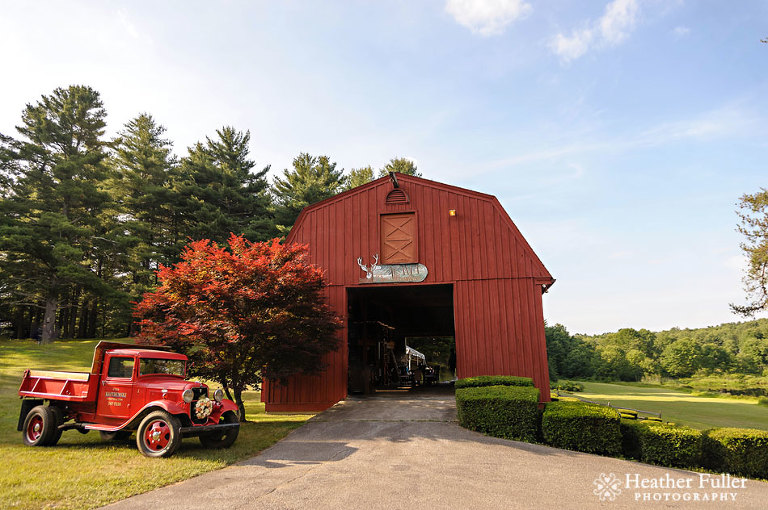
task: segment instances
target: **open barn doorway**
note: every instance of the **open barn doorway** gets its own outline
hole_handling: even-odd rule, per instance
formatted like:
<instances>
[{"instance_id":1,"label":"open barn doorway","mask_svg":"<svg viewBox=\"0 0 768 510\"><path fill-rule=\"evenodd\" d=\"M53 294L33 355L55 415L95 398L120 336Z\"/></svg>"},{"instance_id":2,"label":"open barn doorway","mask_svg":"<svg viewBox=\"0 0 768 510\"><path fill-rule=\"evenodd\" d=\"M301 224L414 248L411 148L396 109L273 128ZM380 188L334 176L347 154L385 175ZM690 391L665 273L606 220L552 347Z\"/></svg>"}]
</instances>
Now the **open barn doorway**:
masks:
<instances>
[{"instance_id":1,"label":"open barn doorway","mask_svg":"<svg viewBox=\"0 0 768 510\"><path fill-rule=\"evenodd\" d=\"M453 299L453 285L409 285L348 288L348 307L349 319L348 338L349 356L348 393L353 394L370 394L379 391L403 390L436 385L445 380L452 380L455 367L455 338Z\"/></svg>"}]
</instances>

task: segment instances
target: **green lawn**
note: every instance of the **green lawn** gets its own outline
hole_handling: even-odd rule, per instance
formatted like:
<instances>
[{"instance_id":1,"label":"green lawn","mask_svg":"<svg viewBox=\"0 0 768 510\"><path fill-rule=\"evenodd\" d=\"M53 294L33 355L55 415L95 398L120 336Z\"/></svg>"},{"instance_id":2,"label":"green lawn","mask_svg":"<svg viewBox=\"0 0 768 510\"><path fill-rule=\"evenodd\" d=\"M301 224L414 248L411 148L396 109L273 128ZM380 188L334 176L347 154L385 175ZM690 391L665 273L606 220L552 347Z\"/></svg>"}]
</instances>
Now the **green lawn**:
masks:
<instances>
[{"instance_id":1,"label":"green lawn","mask_svg":"<svg viewBox=\"0 0 768 510\"><path fill-rule=\"evenodd\" d=\"M39 346L30 341L2 341L0 345L0 457L4 466L0 473L0 500L3 508L48 508L67 509L92 508L217 469L253 455L271 445L305 422L312 415L267 415L256 391L245 394L248 423L242 425L238 439L229 450L204 450L196 438L185 439L179 451L170 459L151 459L142 456L136 448L135 440L111 443L101 441L98 433L81 434L76 431L65 431L57 446L32 448L23 444L20 432L16 431L20 405L17 392L24 368L82 371L89 371L96 340L64 341L47 346Z\"/></svg>"},{"instance_id":2,"label":"green lawn","mask_svg":"<svg viewBox=\"0 0 768 510\"><path fill-rule=\"evenodd\" d=\"M585 391L573 394L580 397L601 402L609 402L616 406L621 406L648 411L661 412L663 420L700 429L719 427L729 427L752 428L768 430L768 407L759 405L756 398L739 398L701 397L665 388L633 386L629 385L591 382L583 382Z\"/></svg>"}]
</instances>

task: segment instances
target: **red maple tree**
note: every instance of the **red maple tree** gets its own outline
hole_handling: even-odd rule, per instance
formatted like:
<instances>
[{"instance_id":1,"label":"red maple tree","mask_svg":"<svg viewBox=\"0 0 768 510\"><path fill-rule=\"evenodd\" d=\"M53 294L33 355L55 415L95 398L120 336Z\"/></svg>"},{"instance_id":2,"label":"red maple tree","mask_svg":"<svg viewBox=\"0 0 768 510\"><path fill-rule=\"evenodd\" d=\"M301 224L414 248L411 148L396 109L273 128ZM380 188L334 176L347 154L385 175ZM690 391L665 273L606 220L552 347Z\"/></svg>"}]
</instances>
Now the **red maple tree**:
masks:
<instances>
[{"instance_id":1,"label":"red maple tree","mask_svg":"<svg viewBox=\"0 0 768 510\"><path fill-rule=\"evenodd\" d=\"M140 327L138 343L165 346L186 354L190 360L189 374L222 383L230 399L233 393L243 421L246 416L241 394L249 386L257 387L264 379L285 381L291 375L316 373L323 369L322 356L338 347L335 334L341 323L325 303L323 297L324 280L322 270L308 263L306 246L294 244L283 245L277 240L253 243L232 233L226 247L205 239L192 242L183 250L181 262L171 267L161 266L158 272L160 286L153 292L144 294L142 301L135 306L134 313Z\"/></svg>"}]
</instances>

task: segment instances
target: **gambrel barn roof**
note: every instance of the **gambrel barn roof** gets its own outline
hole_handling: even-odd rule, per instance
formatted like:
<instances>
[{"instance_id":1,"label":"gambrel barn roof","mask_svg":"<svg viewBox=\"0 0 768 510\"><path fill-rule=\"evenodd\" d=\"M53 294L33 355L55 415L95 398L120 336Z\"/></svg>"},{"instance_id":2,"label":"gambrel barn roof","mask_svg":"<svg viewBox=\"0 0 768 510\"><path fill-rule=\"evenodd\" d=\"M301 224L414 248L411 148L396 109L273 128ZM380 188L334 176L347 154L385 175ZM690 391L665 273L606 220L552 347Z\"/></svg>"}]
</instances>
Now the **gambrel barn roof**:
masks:
<instances>
[{"instance_id":1,"label":"gambrel barn roof","mask_svg":"<svg viewBox=\"0 0 768 510\"><path fill-rule=\"evenodd\" d=\"M378 215L418 210L423 216L430 216L419 228L419 258L430 270L431 281L450 281L470 279L505 278L533 278L539 283L547 287L555 283L553 278L501 205L495 196L408 175L395 174L399 188L394 188L390 177L385 176L307 207L302 211L287 238L288 242L309 243L313 261L327 270L331 284L357 283L360 269L344 257L362 257L369 261L375 253L369 253L372 239L378 235ZM324 247L320 251L309 242L322 237ZM451 263L445 268L441 262L452 254ZM449 216L450 209L456 211L456 216Z\"/></svg>"}]
</instances>

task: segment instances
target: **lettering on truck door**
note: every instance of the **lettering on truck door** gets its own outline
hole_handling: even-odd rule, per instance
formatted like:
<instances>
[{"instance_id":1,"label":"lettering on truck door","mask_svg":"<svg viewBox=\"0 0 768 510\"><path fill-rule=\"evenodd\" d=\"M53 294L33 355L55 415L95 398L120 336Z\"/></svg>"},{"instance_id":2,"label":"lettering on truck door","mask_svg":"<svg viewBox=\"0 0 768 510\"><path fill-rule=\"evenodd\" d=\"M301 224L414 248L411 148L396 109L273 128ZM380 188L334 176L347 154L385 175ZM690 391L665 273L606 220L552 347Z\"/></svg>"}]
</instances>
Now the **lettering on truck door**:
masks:
<instances>
[{"instance_id":1,"label":"lettering on truck door","mask_svg":"<svg viewBox=\"0 0 768 510\"><path fill-rule=\"evenodd\" d=\"M106 365L108 370L103 374L97 407L97 413L100 417L125 419L133 415L131 404L135 363L134 357L117 355L110 356Z\"/></svg>"}]
</instances>

